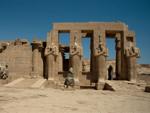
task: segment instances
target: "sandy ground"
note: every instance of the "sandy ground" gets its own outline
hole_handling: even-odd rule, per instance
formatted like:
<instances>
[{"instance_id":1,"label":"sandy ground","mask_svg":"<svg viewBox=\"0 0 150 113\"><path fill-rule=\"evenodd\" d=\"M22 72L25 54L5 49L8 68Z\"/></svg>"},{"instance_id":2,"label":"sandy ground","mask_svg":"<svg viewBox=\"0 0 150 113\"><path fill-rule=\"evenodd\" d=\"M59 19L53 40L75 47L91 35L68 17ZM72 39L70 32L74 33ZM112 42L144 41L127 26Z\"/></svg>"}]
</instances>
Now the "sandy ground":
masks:
<instances>
[{"instance_id":1,"label":"sandy ground","mask_svg":"<svg viewBox=\"0 0 150 113\"><path fill-rule=\"evenodd\" d=\"M11 88L1 87L0 90L0 113L150 113L150 93L143 92L144 88L144 87L129 84L125 83L117 83L118 89L117 87L117 91L110 91L89 89L75 90L65 90L49 88L40 89L18 88Z\"/></svg>"}]
</instances>

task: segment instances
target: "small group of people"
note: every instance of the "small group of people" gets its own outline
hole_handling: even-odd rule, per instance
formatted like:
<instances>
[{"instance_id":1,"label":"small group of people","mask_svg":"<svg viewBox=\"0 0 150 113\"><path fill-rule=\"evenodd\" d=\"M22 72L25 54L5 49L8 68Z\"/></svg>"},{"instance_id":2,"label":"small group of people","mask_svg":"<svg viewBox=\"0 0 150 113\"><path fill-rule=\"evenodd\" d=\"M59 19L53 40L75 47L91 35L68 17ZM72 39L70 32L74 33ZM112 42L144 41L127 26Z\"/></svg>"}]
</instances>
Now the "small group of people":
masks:
<instances>
[{"instance_id":1,"label":"small group of people","mask_svg":"<svg viewBox=\"0 0 150 113\"><path fill-rule=\"evenodd\" d=\"M72 88L73 88L75 84L74 78L74 74L73 69L71 66L70 68L65 79L64 86L65 88L69 88L70 85Z\"/></svg>"},{"instance_id":2,"label":"small group of people","mask_svg":"<svg viewBox=\"0 0 150 113\"><path fill-rule=\"evenodd\" d=\"M0 66L0 79L4 79L4 80L8 78L8 65L4 65L6 66Z\"/></svg>"}]
</instances>

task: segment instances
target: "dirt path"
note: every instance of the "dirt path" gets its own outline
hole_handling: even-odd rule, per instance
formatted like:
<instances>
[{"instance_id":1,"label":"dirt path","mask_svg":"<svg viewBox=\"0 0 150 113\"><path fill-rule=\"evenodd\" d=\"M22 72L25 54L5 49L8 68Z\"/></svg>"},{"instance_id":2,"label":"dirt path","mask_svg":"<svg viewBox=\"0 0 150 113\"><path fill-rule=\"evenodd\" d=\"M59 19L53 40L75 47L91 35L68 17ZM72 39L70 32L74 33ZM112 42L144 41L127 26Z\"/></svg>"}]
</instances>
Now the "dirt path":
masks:
<instances>
[{"instance_id":1,"label":"dirt path","mask_svg":"<svg viewBox=\"0 0 150 113\"><path fill-rule=\"evenodd\" d=\"M63 90L49 88L41 89L27 89L7 88L1 87L0 90L0 113L150 113L150 94L142 91L142 88L136 88L135 92L132 84L132 90L125 90L125 88L122 90L113 92L113 91L100 91L90 89L82 90L63 91Z\"/></svg>"}]
</instances>

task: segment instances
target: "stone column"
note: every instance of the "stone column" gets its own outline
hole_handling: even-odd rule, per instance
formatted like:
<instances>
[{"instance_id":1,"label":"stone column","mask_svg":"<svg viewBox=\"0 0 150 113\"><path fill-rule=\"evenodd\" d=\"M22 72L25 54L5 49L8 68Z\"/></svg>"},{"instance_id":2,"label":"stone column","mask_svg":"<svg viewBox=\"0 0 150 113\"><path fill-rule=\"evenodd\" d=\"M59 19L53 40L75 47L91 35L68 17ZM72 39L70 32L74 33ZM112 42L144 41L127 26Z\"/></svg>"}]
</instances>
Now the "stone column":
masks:
<instances>
[{"instance_id":1,"label":"stone column","mask_svg":"<svg viewBox=\"0 0 150 113\"><path fill-rule=\"evenodd\" d=\"M55 51L53 55L54 55L54 61L53 59L54 63L54 73L55 77L58 76L58 72L59 68L58 69L59 62L58 58L59 52L59 43L58 39L59 35L58 37L59 33L59 31L57 30L53 30L52 33L52 42L53 42L55 46L54 45Z\"/></svg>"},{"instance_id":2,"label":"stone column","mask_svg":"<svg viewBox=\"0 0 150 113\"><path fill-rule=\"evenodd\" d=\"M107 70L106 69L106 57L103 55L99 55L99 57L98 55L96 59L97 65L97 70L98 80L98 84L100 81L104 81L105 80L107 75L106 74Z\"/></svg>"},{"instance_id":3,"label":"stone column","mask_svg":"<svg viewBox=\"0 0 150 113\"><path fill-rule=\"evenodd\" d=\"M103 31L98 32L100 31L94 31L94 40L95 44L94 45L95 47L94 54L96 58L95 67L97 71L96 70L97 76L97 78L96 89L100 90L98 89L103 89L105 84L105 80L107 75L106 62L106 58L108 51L105 44L105 32Z\"/></svg>"},{"instance_id":4,"label":"stone column","mask_svg":"<svg viewBox=\"0 0 150 113\"><path fill-rule=\"evenodd\" d=\"M63 72L63 56L64 58L63 53L64 52L60 51L58 57L59 63L58 67L59 65L59 72Z\"/></svg>"},{"instance_id":5,"label":"stone column","mask_svg":"<svg viewBox=\"0 0 150 113\"><path fill-rule=\"evenodd\" d=\"M75 77L76 82L79 82L80 70L80 64L81 58L77 55L73 55L71 59L73 69Z\"/></svg>"},{"instance_id":6,"label":"stone column","mask_svg":"<svg viewBox=\"0 0 150 113\"><path fill-rule=\"evenodd\" d=\"M70 43L71 41L70 46L70 52L71 62L71 66L72 66L75 78L75 87L78 88L79 88L79 77L81 74L82 57L82 53L81 42L81 35L80 31L71 31L71 34Z\"/></svg>"},{"instance_id":7,"label":"stone column","mask_svg":"<svg viewBox=\"0 0 150 113\"><path fill-rule=\"evenodd\" d=\"M53 81L54 79L54 75L55 73L54 70L55 72L54 67L55 69L54 65L55 61L54 60L54 56L51 54L50 53L47 57L47 61L48 73L48 80Z\"/></svg>"},{"instance_id":8,"label":"stone column","mask_svg":"<svg viewBox=\"0 0 150 113\"><path fill-rule=\"evenodd\" d=\"M122 34L118 33L116 35L116 78L117 80L120 79L121 75L121 35Z\"/></svg>"},{"instance_id":9,"label":"stone column","mask_svg":"<svg viewBox=\"0 0 150 113\"><path fill-rule=\"evenodd\" d=\"M31 77L36 78L34 77L39 77L39 66L38 68L39 64L39 47L41 47L41 42L39 41L33 41L32 45L31 43L33 51L32 56L32 68Z\"/></svg>"},{"instance_id":10,"label":"stone column","mask_svg":"<svg viewBox=\"0 0 150 113\"><path fill-rule=\"evenodd\" d=\"M48 80L53 81L54 81L54 76L56 75L55 68L59 68L55 66L56 64L56 58L58 55L58 51L53 49L56 47L54 45L50 47L48 47L46 48L45 53L47 64L47 69L48 73L47 71L48 76Z\"/></svg>"},{"instance_id":11,"label":"stone column","mask_svg":"<svg viewBox=\"0 0 150 113\"><path fill-rule=\"evenodd\" d=\"M137 66L136 62L136 58L139 57L140 53L139 49L133 46L129 47L128 46L125 50L125 53L127 61L127 76L128 80L132 82L136 82L137 76L137 72L136 68Z\"/></svg>"},{"instance_id":12,"label":"stone column","mask_svg":"<svg viewBox=\"0 0 150 113\"><path fill-rule=\"evenodd\" d=\"M136 63L136 57L129 57L128 59L127 57L127 62L128 66L127 64L128 70L127 68L128 72L128 80L132 82L136 82L137 76Z\"/></svg>"},{"instance_id":13,"label":"stone column","mask_svg":"<svg viewBox=\"0 0 150 113\"><path fill-rule=\"evenodd\" d=\"M57 73L58 75L58 66L56 66L58 53L59 49L58 51L58 45L55 38L57 38L55 35L55 31L52 31L48 33L47 44L46 48L45 49L45 53L47 65L47 69L48 73L47 71L48 76L48 80L50 80L53 84L54 80L54 77ZM57 72L56 70L57 67Z\"/></svg>"}]
</instances>

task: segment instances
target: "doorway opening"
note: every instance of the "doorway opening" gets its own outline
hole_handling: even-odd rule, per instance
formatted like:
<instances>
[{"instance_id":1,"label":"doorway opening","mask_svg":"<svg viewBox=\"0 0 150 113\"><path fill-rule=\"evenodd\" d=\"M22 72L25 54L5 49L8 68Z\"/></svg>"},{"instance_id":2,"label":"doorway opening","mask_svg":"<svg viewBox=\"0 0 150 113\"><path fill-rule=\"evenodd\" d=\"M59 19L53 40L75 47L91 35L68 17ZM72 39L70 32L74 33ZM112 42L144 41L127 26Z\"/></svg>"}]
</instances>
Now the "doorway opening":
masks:
<instances>
[{"instance_id":1,"label":"doorway opening","mask_svg":"<svg viewBox=\"0 0 150 113\"><path fill-rule=\"evenodd\" d=\"M108 68L108 80L112 80L113 78L113 67L110 65Z\"/></svg>"},{"instance_id":2,"label":"doorway opening","mask_svg":"<svg viewBox=\"0 0 150 113\"><path fill-rule=\"evenodd\" d=\"M64 52L63 61L63 71L69 71L69 52Z\"/></svg>"}]
</instances>

